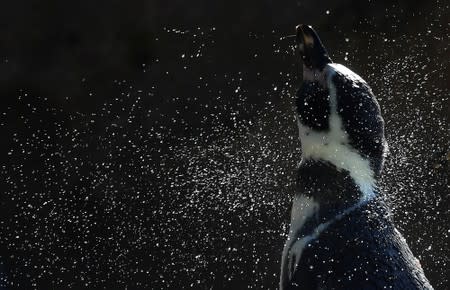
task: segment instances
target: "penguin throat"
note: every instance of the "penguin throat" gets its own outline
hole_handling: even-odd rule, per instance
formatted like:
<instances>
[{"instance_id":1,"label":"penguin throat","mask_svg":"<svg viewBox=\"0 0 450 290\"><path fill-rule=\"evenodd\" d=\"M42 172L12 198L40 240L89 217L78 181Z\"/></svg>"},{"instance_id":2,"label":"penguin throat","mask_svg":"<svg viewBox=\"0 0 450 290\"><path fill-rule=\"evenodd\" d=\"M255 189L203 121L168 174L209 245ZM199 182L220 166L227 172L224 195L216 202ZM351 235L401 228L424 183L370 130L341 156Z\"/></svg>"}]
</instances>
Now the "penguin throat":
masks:
<instances>
[{"instance_id":1,"label":"penguin throat","mask_svg":"<svg viewBox=\"0 0 450 290\"><path fill-rule=\"evenodd\" d=\"M316 131L301 123L299 117L297 119L302 150L302 159L307 160L309 159L328 162L332 164L339 170L346 170L359 188L363 195L362 199L367 200L371 199L374 195L376 184L375 174L371 167L369 160L362 155L350 145L348 135L343 128L342 120L337 111L337 103L336 88L331 80L334 74L333 68L327 65L326 72L326 80L330 95L330 103L329 130L325 132L320 131Z\"/></svg>"}]
</instances>

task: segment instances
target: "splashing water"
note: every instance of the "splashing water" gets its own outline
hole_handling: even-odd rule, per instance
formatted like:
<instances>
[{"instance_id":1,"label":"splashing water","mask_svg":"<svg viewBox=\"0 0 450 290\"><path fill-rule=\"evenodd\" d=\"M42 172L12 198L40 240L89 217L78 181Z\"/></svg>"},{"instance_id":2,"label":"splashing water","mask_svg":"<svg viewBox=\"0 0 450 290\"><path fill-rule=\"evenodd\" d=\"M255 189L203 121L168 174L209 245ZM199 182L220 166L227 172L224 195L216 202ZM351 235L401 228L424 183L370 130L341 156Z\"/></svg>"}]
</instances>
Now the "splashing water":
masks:
<instances>
[{"instance_id":1,"label":"splashing water","mask_svg":"<svg viewBox=\"0 0 450 290\"><path fill-rule=\"evenodd\" d=\"M206 288L277 288L281 253L288 224L290 197L295 190L295 170L301 154L294 120L293 93L298 85L292 47L276 33L269 35L249 34L246 40L255 44L249 48L238 47L251 70L235 66L231 53L218 62L215 54L222 40L215 29L188 31L166 29L157 40L185 44L171 50L152 64L143 66L149 83L144 89L130 85L131 81L114 81L117 94L94 113L77 113L28 92L18 92L18 99L3 109L0 118L6 150L0 171L3 191L0 225L0 284L19 287L57 287ZM436 287L448 285L449 212L448 175L448 124L446 109L448 96L441 83L445 67L421 56L413 40L406 37L398 40L364 65L361 74L371 85L383 108L390 151L384 173L382 188L394 210L396 221ZM394 55L386 55L400 43L407 43L411 46L406 56L396 59ZM343 42L336 59L349 59L351 69L354 56L346 54L354 40ZM371 41L384 41L384 37L372 37ZM281 71L271 69L275 62Z\"/></svg>"}]
</instances>

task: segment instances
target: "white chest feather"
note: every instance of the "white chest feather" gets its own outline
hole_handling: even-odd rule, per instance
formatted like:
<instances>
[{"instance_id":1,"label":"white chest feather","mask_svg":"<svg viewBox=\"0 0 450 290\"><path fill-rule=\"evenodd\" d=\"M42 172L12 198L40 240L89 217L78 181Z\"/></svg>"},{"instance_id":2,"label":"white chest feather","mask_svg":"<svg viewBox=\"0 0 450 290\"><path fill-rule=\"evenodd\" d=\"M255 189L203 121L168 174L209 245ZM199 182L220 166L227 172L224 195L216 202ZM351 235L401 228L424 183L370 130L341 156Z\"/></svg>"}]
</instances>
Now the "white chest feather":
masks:
<instances>
[{"instance_id":1,"label":"white chest feather","mask_svg":"<svg viewBox=\"0 0 450 290\"><path fill-rule=\"evenodd\" d=\"M291 214L291 222L289 235L284 247L282 257L282 263L280 285L282 289L285 282L290 280L295 267L298 263L304 248L309 240L304 239L298 240L298 235L307 220L315 215L319 213L319 204L311 197L301 195L297 195L294 197Z\"/></svg>"}]
</instances>

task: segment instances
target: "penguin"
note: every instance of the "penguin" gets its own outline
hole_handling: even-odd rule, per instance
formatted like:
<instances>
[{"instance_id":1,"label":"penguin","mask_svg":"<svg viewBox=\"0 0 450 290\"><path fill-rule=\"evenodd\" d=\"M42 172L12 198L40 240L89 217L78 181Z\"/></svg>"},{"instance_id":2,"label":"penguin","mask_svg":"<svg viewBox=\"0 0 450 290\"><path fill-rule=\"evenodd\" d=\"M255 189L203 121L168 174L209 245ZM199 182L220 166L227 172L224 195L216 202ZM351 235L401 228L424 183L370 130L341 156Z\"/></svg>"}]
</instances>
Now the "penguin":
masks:
<instances>
[{"instance_id":1,"label":"penguin","mask_svg":"<svg viewBox=\"0 0 450 290\"><path fill-rule=\"evenodd\" d=\"M297 173L297 185L292 202L290 228L282 255L280 279L280 289L433 289L426 277L420 263L413 255L404 238L394 225L390 211L380 194L378 184L388 146L384 134L384 122L378 102L366 81L345 66L333 62L314 29L307 25L297 25L296 30L296 45L303 69L303 81L296 95L296 112L302 156Z\"/></svg>"}]
</instances>

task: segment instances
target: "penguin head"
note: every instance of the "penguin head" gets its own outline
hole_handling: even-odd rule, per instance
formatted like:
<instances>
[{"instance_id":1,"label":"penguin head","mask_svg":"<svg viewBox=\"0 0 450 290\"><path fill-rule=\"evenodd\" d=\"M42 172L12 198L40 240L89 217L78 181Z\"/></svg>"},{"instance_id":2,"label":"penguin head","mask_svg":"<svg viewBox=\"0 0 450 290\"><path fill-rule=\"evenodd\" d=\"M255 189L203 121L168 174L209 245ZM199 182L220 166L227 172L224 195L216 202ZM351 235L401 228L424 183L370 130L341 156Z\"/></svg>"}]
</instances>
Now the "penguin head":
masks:
<instances>
[{"instance_id":1,"label":"penguin head","mask_svg":"<svg viewBox=\"0 0 450 290\"><path fill-rule=\"evenodd\" d=\"M303 82L297 93L296 101L298 117L299 135L301 142L303 160L313 159L331 163L340 170L346 170L364 193L368 196L375 186L376 180L381 172L387 147L384 136L384 123L379 105L368 84L358 75L342 65L333 63L316 32L309 25L297 25L297 47L303 63Z\"/></svg>"},{"instance_id":2,"label":"penguin head","mask_svg":"<svg viewBox=\"0 0 450 290\"><path fill-rule=\"evenodd\" d=\"M321 71L327 64L332 63L332 61L328 54L319 37L312 27L308 25L303 24L299 24L296 28L296 39L298 51L301 58L305 67L311 70L316 70Z\"/></svg>"}]
</instances>

